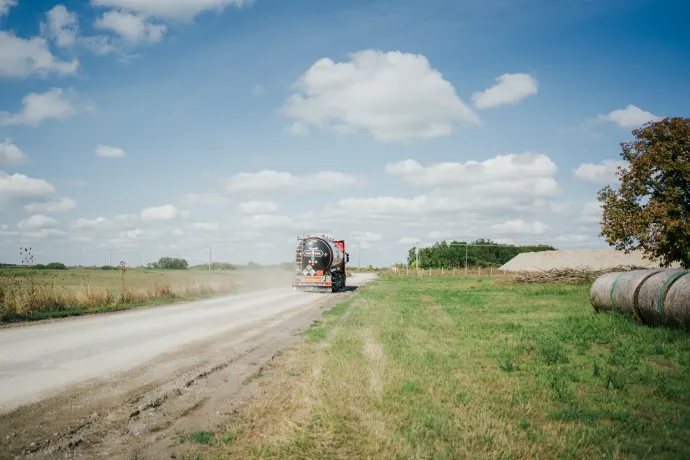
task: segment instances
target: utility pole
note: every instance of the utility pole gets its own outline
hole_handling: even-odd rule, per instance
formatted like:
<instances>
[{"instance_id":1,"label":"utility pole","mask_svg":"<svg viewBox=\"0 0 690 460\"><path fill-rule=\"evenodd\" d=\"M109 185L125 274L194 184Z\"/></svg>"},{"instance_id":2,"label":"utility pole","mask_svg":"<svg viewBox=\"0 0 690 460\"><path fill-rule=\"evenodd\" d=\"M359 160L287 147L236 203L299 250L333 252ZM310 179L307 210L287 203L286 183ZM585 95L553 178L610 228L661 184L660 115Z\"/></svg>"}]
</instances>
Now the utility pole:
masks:
<instances>
[{"instance_id":1,"label":"utility pole","mask_svg":"<svg viewBox=\"0 0 690 460\"><path fill-rule=\"evenodd\" d=\"M416 246L416 271L419 272L419 245L420 241L416 241L418 242L415 242Z\"/></svg>"},{"instance_id":2,"label":"utility pole","mask_svg":"<svg viewBox=\"0 0 690 460\"><path fill-rule=\"evenodd\" d=\"M465 276L467 276L468 264L468 244L465 244Z\"/></svg>"},{"instance_id":3,"label":"utility pole","mask_svg":"<svg viewBox=\"0 0 690 460\"><path fill-rule=\"evenodd\" d=\"M358 250L358 270L361 271L361 251L360 242L357 242Z\"/></svg>"},{"instance_id":4,"label":"utility pole","mask_svg":"<svg viewBox=\"0 0 690 460\"><path fill-rule=\"evenodd\" d=\"M209 248L209 271L211 271L212 259L212 250L213 249Z\"/></svg>"},{"instance_id":5,"label":"utility pole","mask_svg":"<svg viewBox=\"0 0 690 460\"><path fill-rule=\"evenodd\" d=\"M109 266L112 267L112 249L109 249Z\"/></svg>"}]
</instances>

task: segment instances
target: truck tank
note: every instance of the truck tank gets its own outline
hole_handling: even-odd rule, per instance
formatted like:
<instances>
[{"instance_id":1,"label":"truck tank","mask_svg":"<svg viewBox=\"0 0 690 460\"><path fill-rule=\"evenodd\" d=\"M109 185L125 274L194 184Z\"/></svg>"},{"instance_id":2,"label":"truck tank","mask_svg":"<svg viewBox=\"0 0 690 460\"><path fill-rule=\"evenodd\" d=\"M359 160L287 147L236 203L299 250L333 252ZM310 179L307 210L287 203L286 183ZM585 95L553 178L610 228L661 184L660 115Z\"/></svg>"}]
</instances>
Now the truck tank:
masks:
<instances>
[{"instance_id":1,"label":"truck tank","mask_svg":"<svg viewBox=\"0 0 690 460\"><path fill-rule=\"evenodd\" d=\"M293 290L317 292L338 292L346 287L347 276L345 265L349 260L349 256L345 251L345 241L332 239L324 236L298 235L297 242L295 264L295 274L292 284Z\"/></svg>"},{"instance_id":2,"label":"truck tank","mask_svg":"<svg viewBox=\"0 0 690 460\"><path fill-rule=\"evenodd\" d=\"M317 237L309 237L303 241L302 252L302 263L303 273L305 274L321 276L331 270L341 268L344 257L344 252L331 241ZM305 269L307 273L304 273Z\"/></svg>"}]
</instances>

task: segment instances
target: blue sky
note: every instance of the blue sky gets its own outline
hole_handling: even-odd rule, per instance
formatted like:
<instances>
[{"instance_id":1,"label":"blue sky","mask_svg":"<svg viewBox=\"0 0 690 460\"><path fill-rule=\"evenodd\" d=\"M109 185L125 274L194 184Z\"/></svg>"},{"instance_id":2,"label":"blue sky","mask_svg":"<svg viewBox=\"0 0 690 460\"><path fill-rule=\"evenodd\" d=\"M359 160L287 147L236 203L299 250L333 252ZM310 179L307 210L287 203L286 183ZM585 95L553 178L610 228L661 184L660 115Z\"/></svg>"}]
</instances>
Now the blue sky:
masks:
<instances>
[{"instance_id":1,"label":"blue sky","mask_svg":"<svg viewBox=\"0 0 690 460\"><path fill-rule=\"evenodd\" d=\"M325 232L362 247L362 263L380 266L402 261L415 240L427 244L446 238L487 238L520 244L547 243L561 248L606 247L599 236L596 190L614 182L620 142L631 139L631 129L664 116L688 116L690 48L681 20L689 11L680 1L616 0L505 0L352 1L348 2L253 0L132 0L52 1L0 0L0 261L17 262L18 246L31 245L38 261L102 265L112 248L114 259L136 264L167 256L186 257L192 263L204 262L209 246L220 261L273 263L291 260L296 232Z\"/></svg>"}]
</instances>

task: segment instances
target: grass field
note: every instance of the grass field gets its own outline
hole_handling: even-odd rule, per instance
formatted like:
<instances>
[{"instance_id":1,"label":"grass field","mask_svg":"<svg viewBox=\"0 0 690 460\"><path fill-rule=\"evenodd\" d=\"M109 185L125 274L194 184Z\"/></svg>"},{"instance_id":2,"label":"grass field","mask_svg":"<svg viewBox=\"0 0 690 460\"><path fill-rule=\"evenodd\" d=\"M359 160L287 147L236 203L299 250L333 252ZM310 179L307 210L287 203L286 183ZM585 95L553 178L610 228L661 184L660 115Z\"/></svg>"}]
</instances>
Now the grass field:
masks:
<instances>
[{"instance_id":1,"label":"grass field","mask_svg":"<svg viewBox=\"0 0 690 460\"><path fill-rule=\"evenodd\" d=\"M645 327L617 314L594 314L588 299L589 285L513 285L499 278L423 278L383 275L381 280L363 289L346 302L335 307L305 333L304 340L286 352L262 373L263 395L252 400L216 431L189 432L181 439L186 458L599 458L688 458L690 454L690 335L682 331Z\"/></svg>"},{"instance_id":2,"label":"grass field","mask_svg":"<svg viewBox=\"0 0 690 460\"><path fill-rule=\"evenodd\" d=\"M275 286L281 283L288 285L290 273L276 269L240 270L230 271L129 269L123 274L118 270L82 269L56 270L33 270L6 268L0 270L0 323L21 320L33 320L47 318L126 309L138 306L192 299L212 295Z\"/></svg>"}]
</instances>

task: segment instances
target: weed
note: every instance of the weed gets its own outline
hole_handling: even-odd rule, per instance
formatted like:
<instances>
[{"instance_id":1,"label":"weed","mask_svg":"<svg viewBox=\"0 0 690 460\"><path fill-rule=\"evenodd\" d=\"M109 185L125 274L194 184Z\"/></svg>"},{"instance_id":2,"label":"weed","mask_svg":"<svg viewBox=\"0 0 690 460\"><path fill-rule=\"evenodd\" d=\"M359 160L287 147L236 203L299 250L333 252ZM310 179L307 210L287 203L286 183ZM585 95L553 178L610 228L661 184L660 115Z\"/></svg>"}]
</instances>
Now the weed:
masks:
<instances>
[{"instance_id":1,"label":"weed","mask_svg":"<svg viewBox=\"0 0 690 460\"><path fill-rule=\"evenodd\" d=\"M215 294L249 289L261 279L252 274L242 272L224 273L208 273L193 271L169 273L160 271L130 269L123 261L119 266L109 270L72 269L58 270L37 269L34 265L29 268L0 268L0 322L33 320L124 309L142 305L203 297ZM33 258L30 248L21 248L22 265L31 265Z\"/></svg>"},{"instance_id":2,"label":"weed","mask_svg":"<svg viewBox=\"0 0 690 460\"><path fill-rule=\"evenodd\" d=\"M690 368L690 335L641 326L617 314L595 314L588 302L588 284L503 285L491 280L391 276L382 275L383 280L367 286L304 332L304 339L290 354L275 360L271 372L275 374L259 396L228 419L226 432L217 434L215 440L231 434L232 443L196 444L192 450L206 458L633 458L641 457L688 458L690 449L684 440L690 438L690 390L685 369Z\"/></svg>"},{"instance_id":3,"label":"weed","mask_svg":"<svg viewBox=\"0 0 690 460\"><path fill-rule=\"evenodd\" d=\"M568 363L568 358L567 353L561 343L552 338L545 339L540 345L540 352L544 362L548 365L553 365L561 363Z\"/></svg>"}]
</instances>

